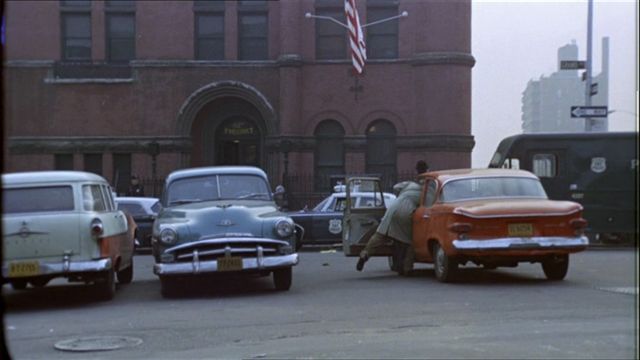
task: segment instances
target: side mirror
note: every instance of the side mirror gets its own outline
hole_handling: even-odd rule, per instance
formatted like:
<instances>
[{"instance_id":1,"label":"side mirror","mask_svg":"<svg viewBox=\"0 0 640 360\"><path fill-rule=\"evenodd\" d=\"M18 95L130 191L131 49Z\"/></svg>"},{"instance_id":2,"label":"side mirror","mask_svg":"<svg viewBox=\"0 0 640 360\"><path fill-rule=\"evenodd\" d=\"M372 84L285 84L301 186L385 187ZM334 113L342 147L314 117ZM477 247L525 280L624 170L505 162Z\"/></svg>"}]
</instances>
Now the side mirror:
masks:
<instances>
[{"instance_id":1,"label":"side mirror","mask_svg":"<svg viewBox=\"0 0 640 360\"><path fill-rule=\"evenodd\" d=\"M285 189L284 186L280 185L278 185L277 187L276 185L275 192L273 194L274 196L279 195L283 195L285 193Z\"/></svg>"},{"instance_id":2,"label":"side mirror","mask_svg":"<svg viewBox=\"0 0 640 360\"><path fill-rule=\"evenodd\" d=\"M288 208L288 203L286 200L285 188L281 185L277 185L279 186L276 186L275 191L273 194L274 199L281 211L283 211Z\"/></svg>"}]
</instances>

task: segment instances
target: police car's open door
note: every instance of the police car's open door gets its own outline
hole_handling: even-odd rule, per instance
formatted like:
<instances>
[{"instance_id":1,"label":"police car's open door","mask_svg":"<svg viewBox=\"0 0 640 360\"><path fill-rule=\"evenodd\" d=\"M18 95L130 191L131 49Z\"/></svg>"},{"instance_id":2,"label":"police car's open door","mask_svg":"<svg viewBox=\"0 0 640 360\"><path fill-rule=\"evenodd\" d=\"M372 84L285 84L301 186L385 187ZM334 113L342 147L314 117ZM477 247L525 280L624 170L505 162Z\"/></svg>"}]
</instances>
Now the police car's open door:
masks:
<instances>
[{"instance_id":1,"label":"police car's open door","mask_svg":"<svg viewBox=\"0 0 640 360\"><path fill-rule=\"evenodd\" d=\"M355 177L347 179L346 190L346 205L344 212L342 227L342 237L343 251L346 256L358 256L360 252L364 247L370 236L375 232L380 221L385 212L386 208L380 182L378 178L366 177ZM383 249L377 256L388 256L392 254L392 247L390 244L387 249ZM356 192L360 196L353 196Z\"/></svg>"}]
</instances>

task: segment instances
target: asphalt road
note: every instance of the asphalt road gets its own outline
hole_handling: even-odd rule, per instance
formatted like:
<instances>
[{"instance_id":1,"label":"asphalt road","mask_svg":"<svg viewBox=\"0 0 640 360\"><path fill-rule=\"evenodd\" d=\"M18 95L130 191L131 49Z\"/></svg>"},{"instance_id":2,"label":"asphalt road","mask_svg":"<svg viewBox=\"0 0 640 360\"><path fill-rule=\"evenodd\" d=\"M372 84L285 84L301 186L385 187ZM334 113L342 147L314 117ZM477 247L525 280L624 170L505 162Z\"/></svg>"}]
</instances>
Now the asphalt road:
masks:
<instances>
[{"instance_id":1,"label":"asphalt road","mask_svg":"<svg viewBox=\"0 0 640 360\"><path fill-rule=\"evenodd\" d=\"M460 282L444 284L435 281L431 265L419 265L413 276L402 278L388 270L386 259L379 258L369 261L363 273L355 272L355 258L345 258L341 252L302 252L299 265L294 268L293 286L289 292L275 292L271 278L251 278L213 279L188 283L189 291L177 299L161 298L159 282L152 272L152 258L148 255L136 255L134 283L119 288L113 301L100 303L84 286L67 284L61 281L49 287L17 292L3 286L5 340L14 359L125 359L346 358L541 358L630 359L638 357L638 330L637 249L589 250L572 256L568 277L560 282L547 282L539 264L522 264L518 267L490 271L465 267ZM125 336L142 340L141 344L111 351L67 352L54 349L56 342L85 336Z\"/></svg>"}]
</instances>

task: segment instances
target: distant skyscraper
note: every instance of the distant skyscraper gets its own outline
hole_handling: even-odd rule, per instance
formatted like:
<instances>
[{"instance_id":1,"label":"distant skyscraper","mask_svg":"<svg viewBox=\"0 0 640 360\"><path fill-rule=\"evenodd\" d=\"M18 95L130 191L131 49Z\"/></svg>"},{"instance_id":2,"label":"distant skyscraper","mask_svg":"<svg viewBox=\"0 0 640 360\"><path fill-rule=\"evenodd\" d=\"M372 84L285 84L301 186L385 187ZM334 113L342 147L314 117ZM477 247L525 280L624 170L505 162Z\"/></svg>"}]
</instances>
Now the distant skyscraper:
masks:
<instances>
[{"instance_id":1,"label":"distant skyscraper","mask_svg":"<svg viewBox=\"0 0 640 360\"><path fill-rule=\"evenodd\" d=\"M525 89L522 96L522 128L524 133L541 132L580 132L585 130L585 118L572 118L570 112L571 106L585 105L585 82L582 78L582 70L560 70L560 62L564 60L578 60L578 49L574 39L571 44L558 48L558 70L548 76L542 76L537 80L530 80ZM592 106L608 105L609 41L608 37L603 37L602 42L602 66L600 74L593 77L593 88L596 93L592 98ZM606 118L594 120L593 131L608 131L608 126Z\"/></svg>"}]
</instances>

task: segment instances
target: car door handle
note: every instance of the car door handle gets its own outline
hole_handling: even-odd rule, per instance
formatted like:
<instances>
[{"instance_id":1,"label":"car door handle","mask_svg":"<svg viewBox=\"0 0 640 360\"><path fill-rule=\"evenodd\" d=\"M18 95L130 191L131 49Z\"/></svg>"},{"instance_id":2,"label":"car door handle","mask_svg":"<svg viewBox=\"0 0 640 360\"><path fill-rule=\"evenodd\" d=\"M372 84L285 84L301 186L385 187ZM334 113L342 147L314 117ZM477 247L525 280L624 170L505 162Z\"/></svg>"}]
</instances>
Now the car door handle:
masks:
<instances>
[{"instance_id":1,"label":"car door handle","mask_svg":"<svg viewBox=\"0 0 640 360\"><path fill-rule=\"evenodd\" d=\"M421 217L424 219L428 219L430 216L427 214L425 214Z\"/></svg>"},{"instance_id":2,"label":"car door handle","mask_svg":"<svg viewBox=\"0 0 640 360\"><path fill-rule=\"evenodd\" d=\"M374 224L374 221L372 220L368 220L370 221L362 221L360 222L361 226L369 226Z\"/></svg>"}]
</instances>

